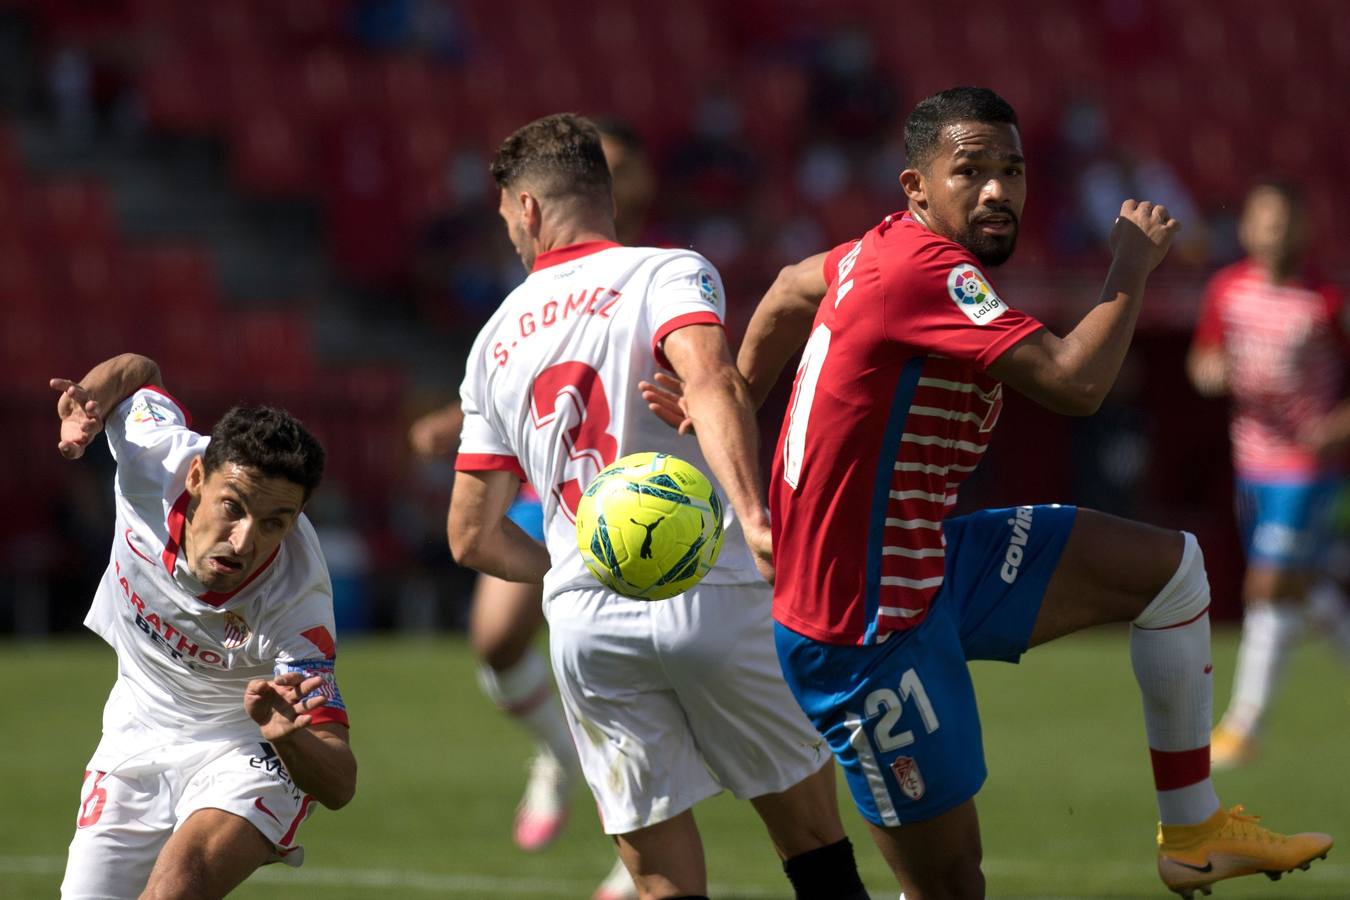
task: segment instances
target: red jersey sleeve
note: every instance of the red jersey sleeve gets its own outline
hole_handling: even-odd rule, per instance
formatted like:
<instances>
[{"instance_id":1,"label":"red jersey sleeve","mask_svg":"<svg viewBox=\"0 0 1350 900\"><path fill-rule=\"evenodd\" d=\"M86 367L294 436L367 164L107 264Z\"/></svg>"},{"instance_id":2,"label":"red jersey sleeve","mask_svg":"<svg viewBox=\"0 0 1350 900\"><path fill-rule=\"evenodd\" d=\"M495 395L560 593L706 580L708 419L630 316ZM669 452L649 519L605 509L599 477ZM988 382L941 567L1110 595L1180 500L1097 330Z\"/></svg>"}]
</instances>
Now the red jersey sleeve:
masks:
<instances>
[{"instance_id":1,"label":"red jersey sleeve","mask_svg":"<svg viewBox=\"0 0 1350 900\"><path fill-rule=\"evenodd\" d=\"M880 256L890 264L883 264L883 325L886 339L929 353L940 354L985 368L1015 344L1044 326L1036 319L1004 302L975 258L960 245L932 234L915 223L907 222L883 235L882 240L917 240L921 245L903 256L880 248Z\"/></svg>"},{"instance_id":2,"label":"red jersey sleeve","mask_svg":"<svg viewBox=\"0 0 1350 900\"><path fill-rule=\"evenodd\" d=\"M860 240L852 240L841 244L828 251L822 269L824 279L827 285L832 283L836 280L840 261Z\"/></svg>"}]
</instances>

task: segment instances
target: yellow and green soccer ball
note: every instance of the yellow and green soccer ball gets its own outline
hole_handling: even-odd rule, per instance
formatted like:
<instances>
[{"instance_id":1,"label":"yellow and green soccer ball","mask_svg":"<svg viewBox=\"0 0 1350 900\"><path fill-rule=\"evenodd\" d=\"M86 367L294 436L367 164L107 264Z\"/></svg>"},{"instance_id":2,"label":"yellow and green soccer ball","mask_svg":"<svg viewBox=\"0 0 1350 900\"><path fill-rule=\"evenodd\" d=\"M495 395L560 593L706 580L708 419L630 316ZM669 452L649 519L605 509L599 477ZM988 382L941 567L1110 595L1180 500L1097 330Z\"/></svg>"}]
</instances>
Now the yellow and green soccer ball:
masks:
<instances>
[{"instance_id":1,"label":"yellow and green soccer ball","mask_svg":"<svg viewBox=\"0 0 1350 900\"><path fill-rule=\"evenodd\" d=\"M668 454L645 452L622 457L602 470L583 492L576 514L577 544L587 567L602 585L625 596L646 600L662 600L679 594L695 586L714 566L723 542L723 503L709 479L693 465Z\"/></svg>"}]
</instances>

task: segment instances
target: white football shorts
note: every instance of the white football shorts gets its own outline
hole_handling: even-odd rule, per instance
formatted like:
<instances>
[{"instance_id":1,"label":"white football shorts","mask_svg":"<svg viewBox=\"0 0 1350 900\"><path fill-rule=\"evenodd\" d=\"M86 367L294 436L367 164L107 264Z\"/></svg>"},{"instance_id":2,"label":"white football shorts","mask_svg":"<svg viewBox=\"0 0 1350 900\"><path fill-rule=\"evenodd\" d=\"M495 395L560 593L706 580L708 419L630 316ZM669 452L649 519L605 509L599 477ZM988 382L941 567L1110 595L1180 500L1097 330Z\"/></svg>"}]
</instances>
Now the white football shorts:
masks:
<instances>
[{"instance_id":1,"label":"white football shorts","mask_svg":"<svg viewBox=\"0 0 1350 900\"><path fill-rule=\"evenodd\" d=\"M174 831L196 811L213 807L245 818L275 845L275 860L299 867L303 860L303 848L295 842L298 829L313 807L310 797L294 786L272 747L260 739L248 741L210 741L149 745L127 757L127 734L105 735L85 775L77 815L75 838L71 841L61 893L63 898L135 898L141 894L162 848ZM116 745L119 762L109 765L108 745Z\"/></svg>"},{"instance_id":2,"label":"white football shorts","mask_svg":"<svg viewBox=\"0 0 1350 900\"><path fill-rule=\"evenodd\" d=\"M629 599L602 589L565 591L545 601L553 668L585 776L597 802L606 834L623 834L668 820L724 788L743 799L781 792L819 770L829 760L830 752L785 685L776 655L771 616L772 590L765 584L703 585L671 599L651 602Z\"/></svg>"}]
</instances>

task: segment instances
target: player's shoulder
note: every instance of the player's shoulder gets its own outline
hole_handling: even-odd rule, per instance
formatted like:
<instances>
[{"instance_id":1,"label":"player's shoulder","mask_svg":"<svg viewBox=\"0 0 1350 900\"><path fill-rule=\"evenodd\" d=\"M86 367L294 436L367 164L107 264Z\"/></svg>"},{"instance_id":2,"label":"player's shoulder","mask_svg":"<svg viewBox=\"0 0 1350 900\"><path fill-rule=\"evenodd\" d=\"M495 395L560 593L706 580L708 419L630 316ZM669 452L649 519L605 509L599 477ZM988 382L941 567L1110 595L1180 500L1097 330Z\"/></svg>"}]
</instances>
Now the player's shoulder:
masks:
<instances>
[{"instance_id":1,"label":"player's shoulder","mask_svg":"<svg viewBox=\"0 0 1350 900\"><path fill-rule=\"evenodd\" d=\"M696 270L703 269L716 273L714 265L702 254L690 248L674 247L655 247L646 246L622 248L632 252L631 258L654 270L671 270L682 269Z\"/></svg>"},{"instance_id":2,"label":"player's shoulder","mask_svg":"<svg viewBox=\"0 0 1350 900\"><path fill-rule=\"evenodd\" d=\"M1248 280L1255 274L1255 264L1249 259L1242 259L1221 267L1212 274L1208 283L1208 287L1212 292L1221 293L1241 282Z\"/></svg>"}]
</instances>

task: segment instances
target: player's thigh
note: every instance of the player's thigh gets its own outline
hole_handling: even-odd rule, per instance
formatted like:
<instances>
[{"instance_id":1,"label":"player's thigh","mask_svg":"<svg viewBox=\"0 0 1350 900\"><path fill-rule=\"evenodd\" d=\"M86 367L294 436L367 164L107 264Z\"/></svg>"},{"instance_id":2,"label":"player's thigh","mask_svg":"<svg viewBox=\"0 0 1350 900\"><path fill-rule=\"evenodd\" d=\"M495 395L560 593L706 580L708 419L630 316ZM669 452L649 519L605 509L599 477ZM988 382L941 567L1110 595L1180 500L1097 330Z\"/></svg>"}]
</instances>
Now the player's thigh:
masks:
<instances>
[{"instance_id":1,"label":"player's thigh","mask_svg":"<svg viewBox=\"0 0 1350 900\"><path fill-rule=\"evenodd\" d=\"M701 585L678 597L654 605L654 640L661 664L673 684L702 757L719 782L741 799L781 793L809 778L826 764L830 756L813 725L804 715L784 681L775 649L771 614L772 592L768 585L758 582L740 585Z\"/></svg>"},{"instance_id":2,"label":"player's thigh","mask_svg":"<svg viewBox=\"0 0 1350 900\"><path fill-rule=\"evenodd\" d=\"M1134 620L1147 606L1177 572L1185 545L1182 533L1086 509L1080 509L1045 594L1030 640L1031 647L1094 625Z\"/></svg>"},{"instance_id":3,"label":"player's thigh","mask_svg":"<svg viewBox=\"0 0 1350 900\"><path fill-rule=\"evenodd\" d=\"M559 691L584 774L598 805L605 833L623 834L668 820L721 789L704 764L681 703L662 666L653 641L653 604L624 598L602 590L567 591L549 599L550 654Z\"/></svg>"},{"instance_id":4,"label":"player's thigh","mask_svg":"<svg viewBox=\"0 0 1350 900\"><path fill-rule=\"evenodd\" d=\"M476 656L495 669L504 670L518 662L528 649L544 622L541 604L542 587L538 584L510 582L487 575L480 575L476 583L470 617L470 636Z\"/></svg>"},{"instance_id":5,"label":"player's thigh","mask_svg":"<svg viewBox=\"0 0 1350 900\"><path fill-rule=\"evenodd\" d=\"M935 818L898 827L883 827L869 822L871 836L907 895L933 900L950 897L984 897L984 883L981 871L982 848L975 802L970 800Z\"/></svg>"},{"instance_id":6,"label":"player's thigh","mask_svg":"<svg viewBox=\"0 0 1350 900\"><path fill-rule=\"evenodd\" d=\"M299 840L300 828L316 808L314 801L294 784L275 750L268 742L259 740L241 742L220 748L191 773L175 801L174 814L180 830L202 812L213 818L219 813L226 813L250 825L253 830L235 829L243 834L259 834L269 851L268 861L281 861L293 867L303 864L304 852Z\"/></svg>"},{"instance_id":7,"label":"player's thigh","mask_svg":"<svg viewBox=\"0 0 1350 900\"><path fill-rule=\"evenodd\" d=\"M929 615L920 626L875 645L839 646L812 641L780 625L775 627L778 651L788 685L811 722L824 737L842 768L858 811L872 824L889 827L932 819L966 802L978 792L987 774L974 692L955 620L944 614Z\"/></svg>"},{"instance_id":8,"label":"player's thigh","mask_svg":"<svg viewBox=\"0 0 1350 900\"><path fill-rule=\"evenodd\" d=\"M139 896L147 881L161 849L172 833L173 820L167 785L157 775L136 778L90 770L86 773L82 787L74 837L70 845L60 896L69 900L88 898L133 898Z\"/></svg>"},{"instance_id":9,"label":"player's thigh","mask_svg":"<svg viewBox=\"0 0 1350 900\"><path fill-rule=\"evenodd\" d=\"M221 809L205 808L196 810L181 825L164 846L155 865L143 896L149 900L203 900L224 896L245 880L256 869L274 858L274 845L250 821Z\"/></svg>"}]
</instances>

